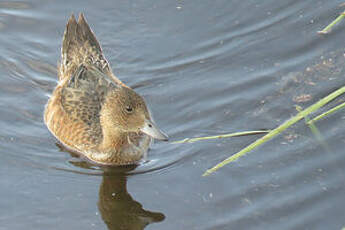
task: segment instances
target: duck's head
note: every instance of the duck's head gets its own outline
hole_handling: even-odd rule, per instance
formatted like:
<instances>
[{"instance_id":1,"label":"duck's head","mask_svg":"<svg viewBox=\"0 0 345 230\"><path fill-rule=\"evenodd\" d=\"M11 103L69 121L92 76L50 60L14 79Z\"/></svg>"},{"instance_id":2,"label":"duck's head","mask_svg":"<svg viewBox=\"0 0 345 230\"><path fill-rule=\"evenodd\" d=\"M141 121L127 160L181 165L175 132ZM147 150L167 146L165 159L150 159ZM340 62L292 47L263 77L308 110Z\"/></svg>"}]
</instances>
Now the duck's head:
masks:
<instances>
[{"instance_id":1,"label":"duck's head","mask_svg":"<svg viewBox=\"0 0 345 230\"><path fill-rule=\"evenodd\" d=\"M161 140L168 141L168 136L161 131L153 121L148 110L144 99L133 90L129 88L125 87L120 87L115 90L107 95L104 105L101 112L101 122L109 129L119 132L141 132L146 134L156 139Z\"/></svg>"}]
</instances>

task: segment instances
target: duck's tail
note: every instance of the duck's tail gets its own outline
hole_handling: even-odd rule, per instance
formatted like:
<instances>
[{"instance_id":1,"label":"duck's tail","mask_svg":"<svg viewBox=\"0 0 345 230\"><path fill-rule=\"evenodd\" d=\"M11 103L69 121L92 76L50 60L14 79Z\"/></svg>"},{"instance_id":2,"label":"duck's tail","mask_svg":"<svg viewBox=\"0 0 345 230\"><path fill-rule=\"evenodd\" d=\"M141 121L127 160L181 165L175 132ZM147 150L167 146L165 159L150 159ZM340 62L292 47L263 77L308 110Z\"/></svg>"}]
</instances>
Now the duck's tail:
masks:
<instances>
[{"instance_id":1,"label":"duck's tail","mask_svg":"<svg viewBox=\"0 0 345 230\"><path fill-rule=\"evenodd\" d=\"M106 74L112 75L110 67L106 59L104 58L101 47L94 34L85 19L83 14L81 13L79 17L77 22L73 14L72 14L67 23L63 38L61 53L61 62L59 66L59 79L60 81L71 76L76 70L80 65L92 65L96 67L101 71Z\"/></svg>"}]
</instances>

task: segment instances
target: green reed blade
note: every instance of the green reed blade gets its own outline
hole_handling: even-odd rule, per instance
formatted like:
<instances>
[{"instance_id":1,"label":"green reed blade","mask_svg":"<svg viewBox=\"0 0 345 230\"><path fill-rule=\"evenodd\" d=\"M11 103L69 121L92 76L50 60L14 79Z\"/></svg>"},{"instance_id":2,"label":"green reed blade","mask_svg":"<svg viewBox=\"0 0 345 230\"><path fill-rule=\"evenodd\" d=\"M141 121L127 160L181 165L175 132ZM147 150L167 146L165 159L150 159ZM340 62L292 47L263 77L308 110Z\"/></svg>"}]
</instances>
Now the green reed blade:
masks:
<instances>
[{"instance_id":1,"label":"green reed blade","mask_svg":"<svg viewBox=\"0 0 345 230\"><path fill-rule=\"evenodd\" d=\"M320 34L325 34L329 33L332 27L342 20L345 16L345 11L343 12L332 22L322 30L317 32Z\"/></svg>"},{"instance_id":2,"label":"green reed blade","mask_svg":"<svg viewBox=\"0 0 345 230\"><path fill-rule=\"evenodd\" d=\"M308 122L307 124L309 125L329 115L345 107L345 102L329 110L314 118L309 121Z\"/></svg>"},{"instance_id":3,"label":"green reed blade","mask_svg":"<svg viewBox=\"0 0 345 230\"><path fill-rule=\"evenodd\" d=\"M246 131L233 133L220 135L212 136L201 137L193 138L186 138L182 140L178 141L172 142L172 144L187 143L192 143L197 141L215 139L226 138L233 137L249 135L253 135L260 134L268 133L272 130L260 130L258 131Z\"/></svg>"},{"instance_id":4,"label":"green reed blade","mask_svg":"<svg viewBox=\"0 0 345 230\"><path fill-rule=\"evenodd\" d=\"M305 122L308 126L310 129L312 133L315 137L316 139L319 143L324 149L325 151L329 151L329 147L327 143L321 134L321 133L314 123L309 123L310 120L308 116L305 116L304 121L305 119ZM302 107L298 106L296 106L296 110L299 112L303 111L302 110Z\"/></svg>"},{"instance_id":5,"label":"green reed blade","mask_svg":"<svg viewBox=\"0 0 345 230\"><path fill-rule=\"evenodd\" d=\"M207 176L216 171L227 164L236 160L244 155L250 151L263 144L272 138L276 136L295 123L302 119L309 114L315 111L337 97L344 93L345 93L345 86L344 86L339 89L333 92L327 96L323 98L314 104L303 110L293 117L286 121L275 129L271 131L267 134L246 147L240 151L229 157L215 166L210 169L207 170L203 175L203 176Z\"/></svg>"}]
</instances>

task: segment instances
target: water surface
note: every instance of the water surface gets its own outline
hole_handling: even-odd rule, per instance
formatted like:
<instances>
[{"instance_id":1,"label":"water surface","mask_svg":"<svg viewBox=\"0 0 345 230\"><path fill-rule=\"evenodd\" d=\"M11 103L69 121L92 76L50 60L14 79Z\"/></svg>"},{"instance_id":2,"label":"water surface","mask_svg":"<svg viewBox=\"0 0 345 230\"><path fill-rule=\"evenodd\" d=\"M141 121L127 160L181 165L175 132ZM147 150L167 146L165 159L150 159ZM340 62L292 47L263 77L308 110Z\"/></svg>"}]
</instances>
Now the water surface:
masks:
<instances>
[{"instance_id":1,"label":"water surface","mask_svg":"<svg viewBox=\"0 0 345 230\"><path fill-rule=\"evenodd\" d=\"M342 1L299 1L295 0L273 1L174 1L56 1L31 0L27 1L0 1L0 197L0 229L211 229L340 229L345 226L345 153L344 114L342 110L317 124L324 142L319 141L302 122L240 160L205 178L200 176L204 171L254 141L257 137L253 136L177 145L157 141L150 150L148 161L135 168L101 168L82 161L60 148L43 123L44 106L57 82L56 64L60 57L60 46L65 24L71 13L83 12L103 47L104 53L118 77L145 97L159 126L168 133L172 140L238 131L273 128L296 113L295 104L306 107L344 84L344 24L337 26L330 35L321 37L316 32L326 25L343 10L339 5ZM345 99L341 98L326 107L332 107Z\"/></svg>"}]
</instances>

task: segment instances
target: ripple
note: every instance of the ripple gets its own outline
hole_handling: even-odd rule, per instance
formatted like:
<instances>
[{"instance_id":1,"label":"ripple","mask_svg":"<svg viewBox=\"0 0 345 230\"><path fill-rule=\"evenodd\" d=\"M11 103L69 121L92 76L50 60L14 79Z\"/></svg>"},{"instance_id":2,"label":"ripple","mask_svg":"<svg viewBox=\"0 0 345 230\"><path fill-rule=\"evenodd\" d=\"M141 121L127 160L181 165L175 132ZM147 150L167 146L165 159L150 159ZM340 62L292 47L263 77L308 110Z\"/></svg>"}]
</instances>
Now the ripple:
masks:
<instances>
[{"instance_id":1,"label":"ripple","mask_svg":"<svg viewBox=\"0 0 345 230\"><path fill-rule=\"evenodd\" d=\"M32 5L31 4L27 2L17 1L2 1L4 2L0 2L0 11L1 9L1 8L12 9L27 9L32 8Z\"/></svg>"},{"instance_id":2,"label":"ripple","mask_svg":"<svg viewBox=\"0 0 345 230\"><path fill-rule=\"evenodd\" d=\"M176 170L176 168L181 167L184 163L186 161L193 156L192 146L187 147L183 146L171 145L168 144L160 147L149 150L148 159L136 165L122 166L118 167L110 166L103 166L95 164L83 158L80 158L73 153L64 148L61 144L57 143L57 145L60 149L61 152L57 152L53 149L46 152L41 152L41 154L36 151L30 151L30 155L32 156L32 161L37 161L36 163L44 167L50 168L52 169L80 174L89 175L100 176L105 174L110 175L120 174L124 173L128 175L147 174L161 174L166 173L171 170ZM68 153L71 157L66 158L66 155L62 154L62 152ZM61 161L63 157L66 161ZM164 148L163 152L160 148Z\"/></svg>"},{"instance_id":3,"label":"ripple","mask_svg":"<svg viewBox=\"0 0 345 230\"><path fill-rule=\"evenodd\" d=\"M324 151L302 123L290 132L298 134L291 144L284 136L278 137L252 154L218 171L216 175L200 179L202 172L252 141L256 137L245 137L177 145L156 142L149 151L147 159L136 166L118 167L106 167L93 164L55 146L55 140L42 122L42 115L47 96L56 84L56 67L65 21L70 11L80 11L80 3L65 4L60 1L0 1L0 41L2 45L0 51L0 136L2 196L9 198L4 200L4 209L12 210L19 201L21 211L19 216L4 216L5 228L12 229L22 228L18 224L32 224L32 228L44 224L47 228L56 226L56 216L68 220L61 226L67 229L90 227L94 223L103 224L99 213L94 214L97 197L97 183L106 175L122 175L118 178L130 178L128 189L143 207L157 207L167 213L167 221L150 227L168 229L192 229L202 225L206 228L245 229L254 226L261 228L333 228L342 221L344 185L344 155L341 150L344 144L343 126L339 125L344 117L341 111L317 124L333 151ZM325 39L318 36L315 32L338 13L337 3L317 1L311 6L309 1L217 1L210 3L196 4L190 1L183 2L181 10L176 10L176 2L163 1L149 2L129 1L117 7L110 0L100 4L90 0L84 3L87 17L101 40L106 39L105 47L117 62L125 80L133 84L152 102L153 114L174 139L256 128L273 127L295 112L291 98L298 92L310 90L315 101L343 83L343 50L335 55L340 57L331 63L335 68L328 68L324 65L309 66L311 62L328 50L343 46L341 25ZM284 78L285 73L292 71L297 72L297 83L290 84L292 77ZM122 199L110 194L109 200L104 200L107 205L111 199ZM306 67L314 73L308 75L303 71ZM116 176L108 179L111 183Z\"/></svg>"}]
</instances>

